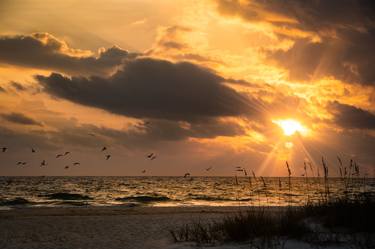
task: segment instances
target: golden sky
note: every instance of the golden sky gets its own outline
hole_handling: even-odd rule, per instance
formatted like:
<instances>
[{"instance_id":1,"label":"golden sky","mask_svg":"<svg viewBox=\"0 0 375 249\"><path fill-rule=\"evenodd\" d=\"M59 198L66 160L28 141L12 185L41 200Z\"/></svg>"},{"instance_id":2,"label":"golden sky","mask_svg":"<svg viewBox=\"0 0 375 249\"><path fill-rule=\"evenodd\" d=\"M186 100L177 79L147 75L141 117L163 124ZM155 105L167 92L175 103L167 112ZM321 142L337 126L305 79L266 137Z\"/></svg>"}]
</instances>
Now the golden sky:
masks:
<instances>
[{"instance_id":1,"label":"golden sky","mask_svg":"<svg viewBox=\"0 0 375 249\"><path fill-rule=\"evenodd\" d=\"M144 168L151 175L180 175L190 171L192 175L209 175L204 169L212 165L211 175L233 175L237 165L265 176L286 175L285 160L289 161L295 176L302 175L304 162L311 162L317 169L323 155L331 167L331 175L338 175L338 155L346 164L353 158L361 166L363 174L373 175L375 158L373 146L375 139L375 59L372 52L375 42L375 27L374 8L370 1L293 1L227 0L150 0L68 1L6 0L0 2L0 147L8 147L7 151L0 154L0 175L140 175ZM64 170L64 166L80 161L80 167ZM67 151L72 153L67 157L56 159L55 155ZM152 152L157 154L156 160L149 160L144 156ZM19 161L28 161L27 166L20 167L15 164ZM48 162L48 167L38 167L43 159ZM112 155L111 160L104 160L107 153ZM109 149L105 152L100 151L104 145ZM38 151L31 154L31 148Z\"/></svg>"}]
</instances>

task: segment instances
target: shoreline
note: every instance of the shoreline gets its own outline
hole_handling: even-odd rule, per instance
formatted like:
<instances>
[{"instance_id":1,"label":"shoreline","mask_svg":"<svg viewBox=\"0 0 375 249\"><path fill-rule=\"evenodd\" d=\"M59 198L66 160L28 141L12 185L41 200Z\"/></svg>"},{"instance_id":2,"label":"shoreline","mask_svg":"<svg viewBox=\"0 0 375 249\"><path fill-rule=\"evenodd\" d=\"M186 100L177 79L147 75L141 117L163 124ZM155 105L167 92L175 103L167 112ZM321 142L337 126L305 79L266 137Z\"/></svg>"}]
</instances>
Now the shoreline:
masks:
<instances>
[{"instance_id":1,"label":"shoreline","mask_svg":"<svg viewBox=\"0 0 375 249\"><path fill-rule=\"evenodd\" d=\"M264 209L274 212L283 210L288 207L282 206L136 206L132 207L126 206L82 206L78 207L17 207L6 210L0 210L0 219L4 217L48 216L105 216L128 215L151 215L184 214L229 214L241 212L249 210Z\"/></svg>"}]
</instances>

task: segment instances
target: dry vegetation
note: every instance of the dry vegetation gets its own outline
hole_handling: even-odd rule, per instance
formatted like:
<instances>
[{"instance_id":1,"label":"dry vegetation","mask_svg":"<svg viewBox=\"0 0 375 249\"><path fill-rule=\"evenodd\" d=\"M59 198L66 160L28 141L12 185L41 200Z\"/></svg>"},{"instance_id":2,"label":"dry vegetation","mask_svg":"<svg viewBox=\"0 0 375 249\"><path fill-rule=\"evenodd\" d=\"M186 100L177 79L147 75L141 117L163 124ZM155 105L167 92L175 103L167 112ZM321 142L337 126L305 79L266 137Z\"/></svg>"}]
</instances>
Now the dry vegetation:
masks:
<instances>
[{"instance_id":1,"label":"dry vegetation","mask_svg":"<svg viewBox=\"0 0 375 249\"><path fill-rule=\"evenodd\" d=\"M321 200L313 202L308 201L304 206L297 206L281 207L277 209L266 207L249 207L244 211L240 211L236 214L228 216L222 220L187 224L170 232L176 242L193 241L200 245L211 245L232 242L250 243L250 248L284 248L286 240L299 240L308 243L314 247L320 247L332 244L340 244L344 243L351 248L375 248L375 198L374 193L365 191L366 179L364 177L363 186L356 186L364 191L354 191L353 179L360 177L358 166L352 159L348 167L344 167L340 158L338 157L340 176L345 188L343 197L337 198L330 197L329 174L329 169L326 161L322 157L323 174ZM287 161L289 192L292 184L290 179L292 174L290 166ZM263 187L267 187L264 178L260 178L263 183ZM307 173L305 164L305 174Z\"/></svg>"}]
</instances>

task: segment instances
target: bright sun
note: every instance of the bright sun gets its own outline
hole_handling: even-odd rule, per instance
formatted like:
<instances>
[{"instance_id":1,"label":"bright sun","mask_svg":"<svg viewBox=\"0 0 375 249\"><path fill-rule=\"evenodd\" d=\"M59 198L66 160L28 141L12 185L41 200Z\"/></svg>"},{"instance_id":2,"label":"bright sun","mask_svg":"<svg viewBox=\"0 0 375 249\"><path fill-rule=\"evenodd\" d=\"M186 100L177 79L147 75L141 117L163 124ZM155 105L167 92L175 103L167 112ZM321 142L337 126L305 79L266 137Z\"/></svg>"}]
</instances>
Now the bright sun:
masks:
<instances>
[{"instance_id":1,"label":"bright sun","mask_svg":"<svg viewBox=\"0 0 375 249\"><path fill-rule=\"evenodd\" d=\"M298 121L293 119L286 119L284 120L273 120L273 123L278 124L276 125L280 126L286 136L290 136L296 133L297 132L303 135L306 135L308 130Z\"/></svg>"}]
</instances>

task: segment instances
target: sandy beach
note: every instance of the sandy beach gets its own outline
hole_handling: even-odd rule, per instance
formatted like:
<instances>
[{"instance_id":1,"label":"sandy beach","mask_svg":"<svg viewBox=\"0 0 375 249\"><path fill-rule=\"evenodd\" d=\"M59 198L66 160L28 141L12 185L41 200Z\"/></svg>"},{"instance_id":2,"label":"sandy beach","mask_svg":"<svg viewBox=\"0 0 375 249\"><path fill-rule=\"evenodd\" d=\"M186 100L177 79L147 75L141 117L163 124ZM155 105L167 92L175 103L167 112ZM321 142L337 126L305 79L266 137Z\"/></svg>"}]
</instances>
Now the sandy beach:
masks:
<instances>
[{"instance_id":1,"label":"sandy beach","mask_svg":"<svg viewBox=\"0 0 375 249\"><path fill-rule=\"evenodd\" d=\"M111 207L76 207L72 208L23 208L0 211L0 249L70 249L89 248L94 249L98 248L115 249L139 249L156 248L177 249L202 248L193 243L175 243L169 231L183 225L196 221L205 222L221 218L229 214L239 211L239 207ZM249 243L228 243L208 248L230 248L234 249L249 248ZM311 248L307 243L288 240L284 248ZM324 248L346 248L345 245L336 245ZM277 212L278 208L270 207L269 212ZM246 210L245 206L240 209Z\"/></svg>"},{"instance_id":2,"label":"sandy beach","mask_svg":"<svg viewBox=\"0 0 375 249\"><path fill-rule=\"evenodd\" d=\"M41 249L76 248L104 248L111 249L124 248L128 249L153 248L190 248L188 244L175 244L168 230L190 222L200 220L210 220L219 218L229 213L239 210L234 207L142 207L126 208L104 207L80 208L37 208L29 209L25 208L0 211L0 248L14 249L35 248Z\"/></svg>"}]
</instances>

